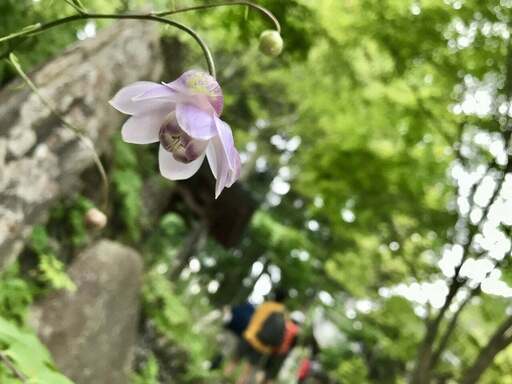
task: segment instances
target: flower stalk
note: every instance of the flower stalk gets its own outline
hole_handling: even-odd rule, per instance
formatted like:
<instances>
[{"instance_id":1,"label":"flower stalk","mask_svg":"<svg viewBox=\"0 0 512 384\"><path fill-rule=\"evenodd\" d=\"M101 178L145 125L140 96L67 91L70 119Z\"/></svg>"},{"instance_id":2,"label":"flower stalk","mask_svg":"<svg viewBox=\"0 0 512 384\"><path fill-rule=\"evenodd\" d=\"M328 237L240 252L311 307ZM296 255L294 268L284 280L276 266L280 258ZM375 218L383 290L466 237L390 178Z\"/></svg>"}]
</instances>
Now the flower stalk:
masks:
<instances>
[{"instance_id":1,"label":"flower stalk","mask_svg":"<svg viewBox=\"0 0 512 384\"><path fill-rule=\"evenodd\" d=\"M36 24L25 30L0 38L0 42L5 42L17 38L24 38L41 33L52 28L69 23L82 20L97 19L120 19L143 20L155 21L158 22L175 27L187 33L198 43L202 50L206 60L209 73L215 78L216 72L213 57L207 45L195 31L189 27L179 22L151 14L107 14L85 13L79 13L74 15L51 21L47 23L40 24Z\"/></svg>"},{"instance_id":2,"label":"flower stalk","mask_svg":"<svg viewBox=\"0 0 512 384\"><path fill-rule=\"evenodd\" d=\"M28 26L20 31L0 38L0 43L22 38L22 39L68 23L82 20L97 19L125 19L154 21L175 27L187 33L198 43L202 50L207 64L209 74L215 78L216 74L215 64L210 50L202 38L192 29L184 24L166 17L181 13L219 7L236 5L247 6L255 9L271 20L274 25L277 32L280 33L281 29L279 22L272 13L265 8L249 1L234 1L214 4L208 4L158 12L153 12L142 14L104 14L86 12L84 8L78 9L74 7L78 13L74 15L58 19L45 23L40 23ZM12 50L2 55L0 59L8 57Z\"/></svg>"}]
</instances>

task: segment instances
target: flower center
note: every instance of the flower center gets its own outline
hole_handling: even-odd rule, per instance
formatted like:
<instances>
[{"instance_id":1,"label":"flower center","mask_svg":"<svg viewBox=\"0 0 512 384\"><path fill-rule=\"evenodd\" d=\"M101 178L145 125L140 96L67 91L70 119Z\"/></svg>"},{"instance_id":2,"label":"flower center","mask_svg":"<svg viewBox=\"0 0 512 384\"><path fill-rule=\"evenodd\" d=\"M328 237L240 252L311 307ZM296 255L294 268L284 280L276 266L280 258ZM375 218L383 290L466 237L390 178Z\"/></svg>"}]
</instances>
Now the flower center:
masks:
<instances>
[{"instance_id":1,"label":"flower center","mask_svg":"<svg viewBox=\"0 0 512 384\"><path fill-rule=\"evenodd\" d=\"M166 132L165 128L161 128L160 133L160 141L165 149L169 152L173 153L182 150L184 150L185 147L182 141L182 139L180 135L174 135L168 132Z\"/></svg>"},{"instance_id":2,"label":"flower center","mask_svg":"<svg viewBox=\"0 0 512 384\"><path fill-rule=\"evenodd\" d=\"M181 129L178 124L174 112L165 119L159 131L159 140L162 146L166 151L170 152L177 161L184 163L189 163L194 160L195 160L203 153L206 148L206 142L199 140L195 140Z\"/></svg>"}]
</instances>

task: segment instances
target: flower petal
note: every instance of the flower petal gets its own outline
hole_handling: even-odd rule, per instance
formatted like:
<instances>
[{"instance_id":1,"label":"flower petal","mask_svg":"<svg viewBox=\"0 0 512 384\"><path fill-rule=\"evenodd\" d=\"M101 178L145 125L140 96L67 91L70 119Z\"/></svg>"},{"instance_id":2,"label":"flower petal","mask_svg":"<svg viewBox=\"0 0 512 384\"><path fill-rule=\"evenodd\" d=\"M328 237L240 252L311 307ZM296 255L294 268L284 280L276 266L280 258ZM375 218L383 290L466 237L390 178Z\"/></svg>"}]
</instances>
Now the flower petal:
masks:
<instances>
[{"instance_id":1,"label":"flower petal","mask_svg":"<svg viewBox=\"0 0 512 384\"><path fill-rule=\"evenodd\" d=\"M187 160L190 159L195 159L205 152L208 144L208 141L199 140L195 139L192 139L187 145L185 149L185 153Z\"/></svg>"},{"instance_id":2,"label":"flower petal","mask_svg":"<svg viewBox=\"0 0 512 384\"><path fill-rule=\"evenodd\" d=\"M109 102L113 107L123 113L133 115L141 114L163 107L167 107L170 111L173 106L172 102L169 100L163 99L139 101L134 101L134 98L140 95L150 91L156 88L158 89L161 87L168 88L158 83L144 81L140 81L132 84L119 90L113 98Z\"/></svg>"},{"instance_id":3,"label":"flower petal","mask_svg":"<svg viewBox=\"0 0 512 384\"><path fill-rule=\"evenodd\" d=\"M235 170L236 157L238 153L234 145L234 141L231 129L229 125L217 117L215 116L214 118L217 131L228 163L231 170Z\"/></svg>"},{"instance_id":4,"label":"flower petal","mask_svg":"<svg viewBox=\"0 0 512 384\"><path fill-rule=\"evenodd\" d=\"M193 138L207 140L218 134L213 117L214 117L214 112L205 111L191 104L186 104L178 103L176 107L176 118L181 129Z\"/></svg>"},{"instance_id":5,"label":"flower petal","mask_svg":"<svg viewBox=\"0 0 512 384\"><path fill-rule=\"evenodd\" d=\"M206 152L207 159L213 174L216 179L215 198L217 198L225 187L229 187L240 177L240 158L237 151L234 159L234 169L230 169L221 140L217 137L214 137L209 143Z\"/></svg>"},{"instance_id":6,"label":"flower petal","mask_svg":"<svg viewBox=\"0 0 512 384\"><path fill-rule=\"evenodd\" d=\"M202 71L196 70L189 70L181 75L179 78L172 82L166 84L167 87L183 95L187 99L193 98L195 96L205 96L205 100L214 110L218 117L221 115L223 107L224 99L221 87L215 79L210 75Z\"/></svg>"},{"instance_id":7,"label":"flower petal","mask_svg":"<svg viewBox=\"0 0 512 384\"><path fill-rule=\"evenodd\" d=\"M240 178L241 170L241 161L239 153L235 149L236 155L234 156L234 160L235 164L234 169L230 171L230 174L228 180L226 184L226 187L230 187Z\"/></svg>"},{"instance_id":8,"label":"flower petal","mask_svg":"<svg viewBox=\"0 0 512 384\"><path fill-rule=\"evenodd\" d=\"M222 145L217 137L215 137L209 142L206 153L207 159L213 174L216 180L215 193L215 199L219 196L226 184L227 178L228 178L229 168L223 154Z\"/></svg>"},{"instance_id":9,"label":"flower petal","mask_svg":"<svg viewBox=\"0 0 512 384\"><path fill-rule=\"evenodd\" d=\"M137 144L147 144L159 141L159 130L164 121L167 114L168 114L166 110L158 110L151 113L130 117L124 124L122 128L122 137L125 142Z\"/></svg>"},{"instance_id":10,"label":"flower petal","mask_svg":"<svg viewBox=\"0 0 512 384\"><path fill-rule=\"evenodd\" d=\"M154 86L135 96L131 99L135 102L144 100L159 99L166 99L171 102L175 102L177 97L177 93L165 85L161 84L155 84Z\"/></svg>"},{"instance_id":11,"label":"flower petal","mask_svg":"<svg viewBox=\"0 0 512 384\"><path fill-rule=\"evenodd\" d=\"M157 83L144 81L139 81L120 89L109 102L112 106L121 112L127 114L131 114L133 103L132 98L152 88Z\"/></svg>"},{"instance_id":12,"label":"flower petal","mask_svg":"<svg viewBox=\"0 0 512 384\"><path fill-rule=\"evenodd\" d=\"M220 162L222 160L217 160L218 158L216 151L216 147L213 142L215 140L213 139L209 141L206 151L206 155L210 168L215 179L217 179L221 171L220 170L221 167Z\"/></svg>"},{"instance_id":13,"label":"flower petal","mask_svg":"<svg viewBox=\"0 0 512 384\"><path fill-rule=\"evenodd\" d=\"M189 163L183 163L176 160L171 153L167 151L160 145L159 154L159 163L160 173L166 178L173 180L181 180L186 179L190 177L196 173L200 167L204 159L204 153L199 157L195 160Z\"/></svg>"}]
</instances>

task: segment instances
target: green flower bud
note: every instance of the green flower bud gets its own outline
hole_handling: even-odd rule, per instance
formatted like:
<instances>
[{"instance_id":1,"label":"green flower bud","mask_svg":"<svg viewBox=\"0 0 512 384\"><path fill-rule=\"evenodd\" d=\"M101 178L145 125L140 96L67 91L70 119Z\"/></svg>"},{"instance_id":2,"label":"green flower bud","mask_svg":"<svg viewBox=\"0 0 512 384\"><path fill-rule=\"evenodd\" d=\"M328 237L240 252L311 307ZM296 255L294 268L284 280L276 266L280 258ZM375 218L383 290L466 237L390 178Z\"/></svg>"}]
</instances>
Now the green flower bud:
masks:
<instances>
[{"instance_id":1,"label":"green flower bud","mask_svg":"<svg viewBox=\"0 0 512 384\"><path fill-rule=\"evenodd\" d=\"M279 32L274 30L265 30L260 36L259 50L264 54L268 56L274 57L279 55L282 51L283 47L283 40Z\"/></svg>"}]
</instances>

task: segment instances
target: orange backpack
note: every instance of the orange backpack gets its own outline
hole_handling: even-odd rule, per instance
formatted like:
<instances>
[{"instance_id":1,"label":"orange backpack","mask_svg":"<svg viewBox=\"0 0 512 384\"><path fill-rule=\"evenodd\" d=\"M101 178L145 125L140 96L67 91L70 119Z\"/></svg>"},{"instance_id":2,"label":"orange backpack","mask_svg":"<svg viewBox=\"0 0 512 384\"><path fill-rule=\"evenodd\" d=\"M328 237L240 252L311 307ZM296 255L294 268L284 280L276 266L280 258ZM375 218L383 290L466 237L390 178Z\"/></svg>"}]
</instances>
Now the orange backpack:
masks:
<instances>
[{"instance_id":1,"label":"orange backpack","mask_svg":"<svg viewBox=\"0 0 512 384\"><path fill-rule=\"evenodd\" d=\"M299 332L299 326L292 321L287 319L285 326L285 330L283 339L280 346L276 350L276 354L281 354L279 355L287 354L292 347L293 343L295 340Z\"/></svg>"},{"instance_id":2,"label":"orange backpack","mask_svg":"<svg viewBox=\"0 0 512 384\"><path fill-rule=\"evenodd\" d=\"M265 354L272 354L282 343L285 332L285 326L286 322L284 318L285 307L280 303L268 301L259 306L254 313L248 326L243 335L245 340L255 349L259 352Z\"/></svg>"}]
</instances>

